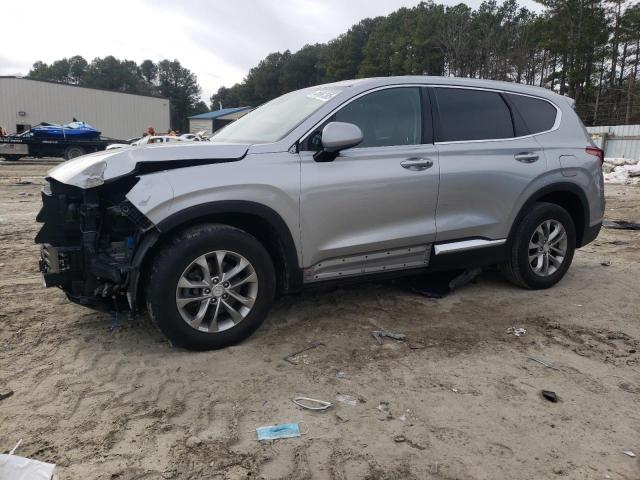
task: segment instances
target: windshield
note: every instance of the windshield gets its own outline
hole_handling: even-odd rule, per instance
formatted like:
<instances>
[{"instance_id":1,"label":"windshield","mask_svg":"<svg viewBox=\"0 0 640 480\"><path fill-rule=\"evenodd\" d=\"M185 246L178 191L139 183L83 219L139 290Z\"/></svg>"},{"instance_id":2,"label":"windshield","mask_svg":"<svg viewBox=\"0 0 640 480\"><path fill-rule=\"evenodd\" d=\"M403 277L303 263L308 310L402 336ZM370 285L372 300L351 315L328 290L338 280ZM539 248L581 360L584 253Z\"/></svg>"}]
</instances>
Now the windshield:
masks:
<instances>
[{"instance_id":1,"label":"windshield","mask_svg":"<svg viewBox=\"0 0 640 480\"><path fill-rule=\"evenodd\" d=\"M211 142L244 143L266 143L278 141L283 138L306 118L342 91L344 87L313 87L289 93L270 101L215 133L211 138Z\"/></svg>"}]
</instances>

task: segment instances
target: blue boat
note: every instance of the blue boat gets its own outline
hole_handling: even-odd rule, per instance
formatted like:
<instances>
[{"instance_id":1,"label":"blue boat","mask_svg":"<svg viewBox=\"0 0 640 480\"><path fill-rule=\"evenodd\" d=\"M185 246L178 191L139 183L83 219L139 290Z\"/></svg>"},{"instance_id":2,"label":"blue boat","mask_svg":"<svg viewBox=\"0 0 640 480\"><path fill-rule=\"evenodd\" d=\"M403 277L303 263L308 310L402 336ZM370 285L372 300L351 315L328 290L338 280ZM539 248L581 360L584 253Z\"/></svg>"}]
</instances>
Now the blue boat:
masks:
<instances>
[{"instance_id":1,"label":"blue boat","mask_svg":"<svg viewBox=\"0 0 640 480\"><path fill-rule=\"evenodd\" d=\"M101 132L84 122L80 122L76 121L63 125L46 123L42 123L38 126L32 127L29 133L34 137L42 138L71 139L94 139L99 137Z\"/></svg>"}]
</instances>

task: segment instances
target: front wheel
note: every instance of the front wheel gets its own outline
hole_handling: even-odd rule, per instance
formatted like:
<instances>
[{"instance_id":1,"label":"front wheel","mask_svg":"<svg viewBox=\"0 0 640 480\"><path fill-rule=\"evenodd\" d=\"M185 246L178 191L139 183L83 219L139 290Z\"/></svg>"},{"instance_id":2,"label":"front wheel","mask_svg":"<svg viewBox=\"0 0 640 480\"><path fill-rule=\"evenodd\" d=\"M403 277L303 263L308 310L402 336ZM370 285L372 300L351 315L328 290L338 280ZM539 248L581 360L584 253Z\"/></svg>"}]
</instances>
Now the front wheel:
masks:
<instances>
[{"instance_id":1,"label":"front wheel","mask_svg":"<svg viewBox=\"0 0 640 480\"><path fill-rule=\"evenodd\" d=\"M565 209L555 204L539 202L526 214L516 229L512 240L509 260L503 267L503 272L509 281L523 287L531 289L543 289L551 287L561 280L570 266L574 255L576 241L575 228L572 218Z\"/></svg>"},{"instance_id":2,"label":"front wheel","mask_svg":"<svg viewBox=\"0 0 640 480\"><path fill-rule=\"evenodd\" d=\"M275 274L273 264L267 251L254 237L243 231L226 225L211 224L191 227L169 241L158 253L153 260L147 282L146 295L148 312L160 329L175 345L194 350L216 349L237 343L246 338L261 325L267 315L275 294Z\"/></svg>"}]
</instances>

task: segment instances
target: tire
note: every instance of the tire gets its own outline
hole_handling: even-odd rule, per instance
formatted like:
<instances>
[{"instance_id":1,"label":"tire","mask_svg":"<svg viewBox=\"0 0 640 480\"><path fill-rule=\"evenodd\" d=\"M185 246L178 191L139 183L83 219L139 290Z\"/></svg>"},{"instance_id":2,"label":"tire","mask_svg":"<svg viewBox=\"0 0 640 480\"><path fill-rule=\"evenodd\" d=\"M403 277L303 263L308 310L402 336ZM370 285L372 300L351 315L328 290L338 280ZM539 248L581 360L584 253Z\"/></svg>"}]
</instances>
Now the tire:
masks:
<instances>
[{"instance_id":1,"label":"tire","mask_svg":"<svg viewBox=\"0 0 640 480\"><path fill-rule=\"evenodd\" d=\"M275 294L275 271L269 253L257 239L242 230L229 226L217 224L206 224L188 228L175 236L162 246L151 262L146 284L146 298L149 315L159 328L174 345L192 350L204 350L217 349L238 343L252 334L264 321L272 304ZM235 269L239 269L230 283L224 281L224 276L228 277ZM217 259L222 259L222 271L226 273L221 277ZM210 281L207 281L203 264L208 268ZM244 282L234 290L234 283ZM246 261L248 266L240 268ZM184 288L185 284L195 288ZM194 297L199 300L188 301ZM237 313L232 314L229 307Z\"/></svg>"},{"instance_id":2,"label":"tire","mask_svg":"<svg viewBox=\"0 0 640 480\"><path fill-rule=\"evenodd\" d=\"M511 243L508 262L502 266L502 271L505 277L514 284L529 289L545 289L553 286L561 280L570 266L575 252L576 238L574 222L571 217L565 209L555 204L538 202L528 211L515 230ZM560 225L564 231L564 241L561 230L554 238L555 226ZM551 232L547 238L551 238L550 242L545 241L544 231ZM546 265L548 269L545 273L545 254L548 258ZM531 251L532 257L531 263L529 257ZM536 248L529 249L535 244ZM564 255L559 254L563 251Z\"/></svg>"},{"instance_id":3,"label":"tire","mask_svg":"<svg viewBox=\"0 0 640 480\"><path fill-rule=\"evenodd\" d=\"M10 155L4 155L4 159L8 161L17 161L22 157L19 155L12 154Z\"/></svg>"},{"instance_id":4,"label":"tire","mask_svg":"<svg viewBox=\"0 0 640 480\"><path fill-rule=\"evenodd\" d=\"M70 146L65 149L63 156L64 155L65 160L70 160L77 157L84 155L86 153L83 147L77 146Z\"/></svg>"}]
</instances>

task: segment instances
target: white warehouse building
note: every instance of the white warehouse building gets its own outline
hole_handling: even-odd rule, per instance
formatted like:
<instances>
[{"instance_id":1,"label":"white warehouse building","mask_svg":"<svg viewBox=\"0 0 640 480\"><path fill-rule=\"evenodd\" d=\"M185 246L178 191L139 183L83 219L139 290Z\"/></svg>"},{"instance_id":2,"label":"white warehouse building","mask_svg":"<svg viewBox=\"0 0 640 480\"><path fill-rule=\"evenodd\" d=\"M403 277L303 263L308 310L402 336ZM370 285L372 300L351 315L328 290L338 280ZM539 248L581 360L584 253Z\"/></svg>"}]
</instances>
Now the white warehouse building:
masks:
<instances>
[{"instance_id":1,"label":"white warehouse building","mask_svg":"<svg viewBox=\"0 0 640 480\"><path fill-rule=\"evenodd\" d=\"M85 122L102 132L102 136L118 139L126 139L140 136L151 124L157 132L168 132L170 125L169 100L165 98L97 89L18 77L0 77L0 124L9 134L20 133L43 122L65 124L70 122L74 119Z\"/></svg>"}]
</instances>

